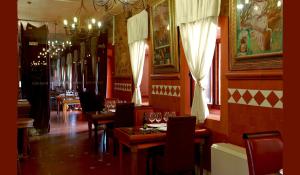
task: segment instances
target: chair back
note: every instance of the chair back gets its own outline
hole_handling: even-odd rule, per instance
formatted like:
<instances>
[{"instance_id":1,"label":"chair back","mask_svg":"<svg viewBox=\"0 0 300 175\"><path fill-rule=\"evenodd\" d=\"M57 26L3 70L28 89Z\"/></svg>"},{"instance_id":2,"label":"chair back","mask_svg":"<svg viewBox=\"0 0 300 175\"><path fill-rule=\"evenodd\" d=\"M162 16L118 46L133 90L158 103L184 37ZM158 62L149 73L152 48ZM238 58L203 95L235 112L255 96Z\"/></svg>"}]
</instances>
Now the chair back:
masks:
<instances>
[{"instance_id":1,"label":"chair back","mask_svg":"<svg viewBox=\"0 0 300 175\"><path fill-rule=\"evenodd\" d=\"M194 140L195 130L196 116L174 116L168 118L167 125L167 139L165 149L165 153L164 155L165 159L166 171L169 173L189 171L194 169Z\"/></svg>"},{"instance_id":2,"label":"chair back","mask_svg":"<svg viewBox=\"0 0 300 175\"><path fill-rule=\"evenodd\" d=\"M243 134L243 138L245 142L248 162L249 171L249 175L262 175L267 174L278 173L281 168L282 170L283 166L283 142L280 133L277 131L266 131L268 132L249 133L245 133Z\"/></svg>"},{"instance_id":3,"label":"chair back","mask_svg":"<svg viewBox=\"0 0 300 175\"><path fill-rule=\"evenodd\" d=\"M134 125L134 103L117 103L116 105L116 109L114 127L133 127Z\"/></svg>"},{"instance_id":4,"label":"chair back","mask_svg":"<svg viewBox=\"0 0 300 175\"><path fill-rule=\"evenodd\" d=\"M104 98L99 95L97 95L93 92L89 91L84 91L86 92L81 91L83 92L79 92L80 103L83 111L84 112L98 111L102 109L104 106Z\"/></svg>"}]
</instances>

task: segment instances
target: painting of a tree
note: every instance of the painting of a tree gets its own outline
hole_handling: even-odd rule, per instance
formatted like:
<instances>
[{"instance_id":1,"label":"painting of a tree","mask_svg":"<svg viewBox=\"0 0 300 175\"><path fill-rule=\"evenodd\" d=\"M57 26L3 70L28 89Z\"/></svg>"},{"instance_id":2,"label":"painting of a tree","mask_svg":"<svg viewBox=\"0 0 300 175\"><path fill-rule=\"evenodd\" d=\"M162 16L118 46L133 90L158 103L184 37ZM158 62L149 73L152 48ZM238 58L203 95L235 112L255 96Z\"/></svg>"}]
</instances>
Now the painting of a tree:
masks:
<instances>
[{"instance_id":1,"label":"painting of a tree","mask_svg":"<svg viewBox=\"0 0 300 175\"><path fill-rule=\"evenodd\" d=\"M280 0L238 0L237 3L237 39L238 55L252 55L257 54L277 52L281 52L282 50L282 4Z\"/></svg>"},{"instance_id":2,"label":"painting of a tree","mask_svg":"<svg viewBox=\"0 0 300 175\"><path fill-rule=\"evenodd\" d=\"M261 69L265 69L282 68L283 35L283 0L230 0L230 25L231 61L231 70Z\"/></svg>"}]
</instances>

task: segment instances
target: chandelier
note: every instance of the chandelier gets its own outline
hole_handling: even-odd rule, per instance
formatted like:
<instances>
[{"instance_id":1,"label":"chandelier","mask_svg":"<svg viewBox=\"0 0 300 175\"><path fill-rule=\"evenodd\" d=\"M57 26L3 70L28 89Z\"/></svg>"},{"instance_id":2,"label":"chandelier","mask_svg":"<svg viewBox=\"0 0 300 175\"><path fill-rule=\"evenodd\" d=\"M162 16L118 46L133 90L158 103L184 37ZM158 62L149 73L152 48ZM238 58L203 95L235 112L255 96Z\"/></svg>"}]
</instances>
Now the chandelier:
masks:
<instances>
[{"instance_id":1,"label":"chandelier","mask_svg":"<svg viewBox=\"0 0 300 175\"><path fill-rule=\"evenodd\" d=\"M65 31L67 36L75 37L80 39L84 39L90 36L99 36L100 34L102 24L101 21L97 21L95 18L91 18L86 20L80 18L80 15L82 11L83 10L87 12L87 10L83 2L83 0L81 0L81 2L80 7L76 10L75 15L72 20L69 21L66 19L65 18L63 22Z\"/></svg>"}]
</instances>

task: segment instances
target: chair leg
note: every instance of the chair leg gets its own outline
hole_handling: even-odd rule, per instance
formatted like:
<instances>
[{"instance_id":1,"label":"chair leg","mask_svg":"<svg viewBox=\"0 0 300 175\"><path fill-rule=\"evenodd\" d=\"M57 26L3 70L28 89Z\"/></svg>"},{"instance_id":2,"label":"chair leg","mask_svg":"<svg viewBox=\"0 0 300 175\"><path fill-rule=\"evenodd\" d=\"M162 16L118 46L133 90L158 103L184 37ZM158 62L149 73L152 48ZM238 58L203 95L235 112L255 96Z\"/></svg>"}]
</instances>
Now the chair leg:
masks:
<instances>
[{"instance_id":1,"label":"chair leg","mask_svg":"<svg viewBox=\"0 0 300 175\"><path fill-rule=\"evenodd\" d=\"M116 151L117 147L117 141L114 137L113 140L113 155L116 156L117 154L117 149Z\"/></svg>"},{"instance_id":2,"label":"chair leg","mask_svg":"<svg viewBox=\"0 0 300 175\"><path fill-rule=\"evenodd\" d=\"M146 159L146 175L150 175L150 159L148 156Z\"/></svg>"},{"instance_id":3,"label":"chair leg","mask_svg":"<svg viewBox=\"0 0 300 175\"><path fill-rule=\"evenodd\" d=\"M119 145L119 143L117 139L113 137L112 140L113 144L112 142L113 150L113 154L115 157L118 153Z\"/></svg>"},{"instance_id":4,"label":"chair leg","mask_svg":"<svg viewBox=\"0 0 300 175\"><path fill-rule=\"evenodd\" d=\"M89 136L89 140L92 136L92 124L89 120L88 123L88 128Z\"/></svg>"},{"instance_id":5,"label":"chair leg","mask_svg":"<svg viewBox=\"0 0 300 175\"><path fill-rule=\"evenodd\" d=\"M152 160L152 175L156 175L157 173L156 162L154 157Z\"/></svg>"}]
</instances>

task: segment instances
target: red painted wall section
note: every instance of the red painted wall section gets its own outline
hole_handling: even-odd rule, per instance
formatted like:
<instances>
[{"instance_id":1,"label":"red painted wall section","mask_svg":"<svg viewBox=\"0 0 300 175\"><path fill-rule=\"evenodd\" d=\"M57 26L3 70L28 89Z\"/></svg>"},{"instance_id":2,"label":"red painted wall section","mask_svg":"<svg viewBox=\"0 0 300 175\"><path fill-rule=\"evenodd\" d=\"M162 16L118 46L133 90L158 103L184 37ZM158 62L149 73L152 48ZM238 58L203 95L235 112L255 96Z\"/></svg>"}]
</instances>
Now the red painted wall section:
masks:
<instances>
[{"instance_id":1,"label":"red painted wall section","mask_svg":"<svg viewBox=\"0 0 300 175\"><path fill-rule=\"evenodd\" d=\"M111 98L113 94L113 85L112 81L113 83L114 67L114 47L110 44L108 44L107 49L107 87L106 98Z\"/></svg>"},{"instance_id":2,"label":"red painted wall section","mask_svg":"<svg viewBox=\"0 0 300 175\"><path fill-rule=\"evenodd\" d=\"M228 107L229 133L228 138L231 143L243 146L244 144L242 137L242 134L246 132L254 132L272 130L277 130L281 132L283 131L283 101L282 97L283 91L283 80L229 80L229 88L231 92L229 92Z\"/></svg>"},{"instance_id":3,"label":"red painted wall section","mask_svg":"<svg viewBox=\"0 0 300 175\"><path fill-rule=\"evenodd\" d=\"M144 66L142 80L140 87L142 98L143 100L143 98L148 99L149 97L150 92L149 91L149 76L150 72L149 63L151 59L150 60L149 53L149 48L148 50L147 48L145 57Z\"/></svg>"},{"instance_id":4,"label":"red painted wall section","mask_svg":"<svg viewBox=\"0 0 300 175\"><path fill-rule=\"evenodd\" d=\"M150 96L150 105L155 109L153 110L164 111L175 111L179 116L180 112L180 99L181 101L180 92L180 85L179 80L153 80L151 81Z\"/></svg>"},{"instance_id":5,"label":"red painted wall section","mask_svg":"<svg viewBox=\"0 0 300 175\"><path fill-rule=\"evenodd\" d=\"M114 77L113 86L113 97L122 100L126 100L127 102L131 102L132 98L133 82L131 78L125 77Z\"/></svg>"}]
</instances>

